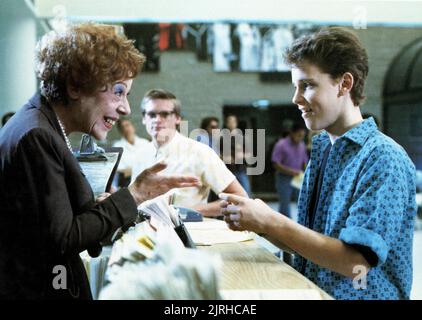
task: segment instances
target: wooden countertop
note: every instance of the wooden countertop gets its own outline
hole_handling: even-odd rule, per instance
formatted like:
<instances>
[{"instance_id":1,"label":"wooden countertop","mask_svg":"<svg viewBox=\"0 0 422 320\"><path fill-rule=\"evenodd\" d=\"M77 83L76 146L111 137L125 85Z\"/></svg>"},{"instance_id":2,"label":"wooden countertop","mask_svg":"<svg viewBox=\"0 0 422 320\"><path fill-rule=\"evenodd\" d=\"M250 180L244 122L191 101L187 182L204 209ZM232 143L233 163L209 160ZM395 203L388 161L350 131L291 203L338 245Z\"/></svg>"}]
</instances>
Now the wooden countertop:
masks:
<instances>
[{"instance_id":1,"label":"wooden countertop","mask_svg":"<svg viewBox=\"0 0 422 320\"><path fill-rule=\"evenodd\" d=\"M220 255L223 263L220 281L220 286L221 290L229 292L228 298L237 299L317 299L332 300L333 298L324 291L294 269L282 261L269 251L260 245L254 239L249 241L229 243L215 244L208 246L198 246L198 249L203 250ZM203 230L203 232L212 232L212 230ZM227 229L228 233L233 231Z\"/></svg>"}]
</instances>

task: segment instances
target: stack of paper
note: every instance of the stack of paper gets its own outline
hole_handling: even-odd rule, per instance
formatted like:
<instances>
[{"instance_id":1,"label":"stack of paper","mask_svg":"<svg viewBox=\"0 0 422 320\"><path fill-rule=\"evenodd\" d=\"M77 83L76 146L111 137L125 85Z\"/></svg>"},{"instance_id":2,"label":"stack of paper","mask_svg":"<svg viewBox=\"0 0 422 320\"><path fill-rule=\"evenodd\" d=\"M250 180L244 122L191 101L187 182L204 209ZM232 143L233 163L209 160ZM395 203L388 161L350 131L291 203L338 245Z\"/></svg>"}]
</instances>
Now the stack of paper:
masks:
<instances>
[{"instance_id":1,"label":"stack of paper","mask_svg":"<svg viewBox=\"0 0 422 320\"><path fill-rule=\"evenodd\" d=\"M110 259L106 278L109 283L102 289L99 299L219 299L217 271L221 264L220 258L205 251L186 249L175 230L183 225L175 208L169 204L168 196L162 196L143 203L138 209L149 219L131 228L118 240L114 243Z\"/></svg>"},{"instance_id":2,"label":"stack of paper","mask_svg":"<svg viewBox=\"0 0 422 320\"><path fill-rule=\"evenodd\" d=\"M141 261L152 257L156 241L156 233L147 222L143 222L136 225L137 226L132 227L118 240L114 243L108 264L112 265L116 263L122 263L125 261Z\"/></svg>"},{"instance_id":3,"label":"stack of paper","mask_svg":"<svg viewBox=\"0 0 422 320\"><path fill-rule=\"evenodd\" d=\"M177 212L173 206L169 204L169 195L166 194L144 202L138 208L139 211L143 212L146 216L150 217L150 222L153 227L160 225L165 225L174 228L180 225L181 221L179 217Z\"/></svg>"},{"instance_id":4,"label":"stack of paper","mask_svg":"<svg viewBox=\"0 0 422 320\"><path fill-rule=\"evenodd\" d=\"M105 276L109 257L109 253L107 253L110 248L108 247L103 247L102 254L98 257L94 258L90 257L87 251L82 252L80 255L84 265L88 278L92 295L94 299L98 299L98 295L100 291L103 287L105 283Z\"/></svg>"},{"instance_id":5,"label":"stack of paper","mask_svg":"<svg viewBox=\"0 0 422 320\"><path fill-rule=\"evenodd\" d=\"M245 231L234 231L230 230L225 222L220 220L214 219L206 219L202 222L186 222L185 224L193 241L197 245L209 245L225 243L230 243L246 241L254 239L254 233Z\"/></svg>"},{"instance_id":6,"label":"stack of paper","mask_svg":"<svg viewBox=\"0 0 422 320\"><path fill-rule=\"evenodd\" d=\"M207 299L212 300L219 299L218 281L218 276L221 265L221 261L219 257L208 253L204 251L187 249L179 246L169 239L162 239L162 241L158 241L154 250L154 254L151 258L135 263L127 261L122 265L116 265L112 266L108 277L109 283L100 293L99 300L119 300L126 299L130 300L161 299Z\"/></svg>"}]
</instances>

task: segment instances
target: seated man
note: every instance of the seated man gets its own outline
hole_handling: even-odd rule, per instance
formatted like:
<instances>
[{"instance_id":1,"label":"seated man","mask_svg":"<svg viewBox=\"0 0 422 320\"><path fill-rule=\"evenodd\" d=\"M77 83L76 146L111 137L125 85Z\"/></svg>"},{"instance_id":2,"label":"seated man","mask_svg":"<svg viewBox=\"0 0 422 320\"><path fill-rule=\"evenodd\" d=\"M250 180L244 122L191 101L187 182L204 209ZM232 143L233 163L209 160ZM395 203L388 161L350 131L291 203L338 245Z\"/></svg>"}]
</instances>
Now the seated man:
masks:
<instances>
[{"instance_id":1,"label":"seated man","mask_svg":"<svg viewBox=\"0 0 422 320\"><path fill-rule=\"evenodd\" d=\"M163 174L175 173L192 175L198 177L202 184L202 188L187 188L176 190L174 204L194 209L206 216L216 216L221 214L218 201L207 203L207 199L211 188L216 194L223 192L247 197L247 194L235 177L227 168L224 163L213 150L206 145L184 136L176 130L181 121L181 106L174 94L162 89L152 89L145 94L141 104L141 111L143 115L143 123L152 139L149 148L142 155L143 159L134 165L132 171L134 177L152 164L162 160L168 165Z\"/></svg>"}]
</instances>

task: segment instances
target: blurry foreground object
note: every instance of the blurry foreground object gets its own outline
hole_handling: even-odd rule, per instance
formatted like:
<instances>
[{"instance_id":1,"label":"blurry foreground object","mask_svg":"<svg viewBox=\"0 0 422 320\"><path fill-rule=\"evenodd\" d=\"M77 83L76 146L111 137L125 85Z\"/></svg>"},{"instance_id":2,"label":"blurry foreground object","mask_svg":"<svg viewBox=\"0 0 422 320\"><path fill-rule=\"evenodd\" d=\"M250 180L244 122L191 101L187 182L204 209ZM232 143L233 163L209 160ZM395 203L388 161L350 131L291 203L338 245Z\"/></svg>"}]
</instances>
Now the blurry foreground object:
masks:
<instances>
[{"instance_id":1,"label":"blurry foreground object","mask_svg":"<svg viewBox=\"0 0 422 320\"><path fill-rule=\"evenodd\" d=\"M118 300L187 299L220 299L218 288L218 281L217 272L220 268L221 262L219 258L202 251L185 248L176 234L174 229L162 226L155 230L145 221L131 228L114 244L107 273L107 279L108 283L100 293L99 300Z\"/></svg>"},{"instance_id":2,"label":"blurry foreground object","mask_svg":"<svg viewBox=\"0 0 422 320\"><path fill-rule=\"evenodd\" d=\"M10 118L16 113L14 112L9 112L5 114L4 114L2 118L2 126L6 126L5 125Z\"/></svg>"}]
</instances>

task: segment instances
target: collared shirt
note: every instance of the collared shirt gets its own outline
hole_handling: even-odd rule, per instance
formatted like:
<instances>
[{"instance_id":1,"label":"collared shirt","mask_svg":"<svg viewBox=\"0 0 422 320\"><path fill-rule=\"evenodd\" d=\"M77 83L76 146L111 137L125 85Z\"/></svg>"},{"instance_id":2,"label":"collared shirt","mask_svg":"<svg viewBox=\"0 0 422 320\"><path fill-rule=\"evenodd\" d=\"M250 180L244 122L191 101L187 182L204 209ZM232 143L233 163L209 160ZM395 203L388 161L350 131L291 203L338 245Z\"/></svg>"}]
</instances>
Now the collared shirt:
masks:
<instances>
[{"instance_id":1,"label":"collared shirt","mask_svg":"<svg viewBox=\"0 0 422 320\"><path fill-rule=\"evenodd\" d=\"M415 167L402 147L379 131L372 118L364 121L337 139L330 150L322 183L318 207L315 213L313 230L351 245L355 244L369 247L378 257L377 265L369 270L365 278L362 269L356 268L356 277L351 279L297 256L294 265L297 270L303 270L304 275L337 299L409 299L412 281L412 250L414 219L416 213L415 190ZM298 204L298 223L305 225L312 193L324 153L330 141L328 134L324 132L313 139L311 159L306 170Z\"/></svg>"},{"instance_id":2,"label":"collared shirt","mask_svg":"<svg viewBox=\"0 0 422 320\"><path fill-rule=\"evenodd\" d=\"M213 150L206 145L184 136L176 132L171 141L157 148L151 141L149 144L149 149L143 156L142 162L133 167L132 181L140 173L146 168L162 160L169 166L160 173L165 174L173 174L192 175L197 177L201 180L202 187L198 188L194 187L188 188L174 189L175 195L175 200L173 204L190 207L199 204L203 204L207 203L208 196L211 188L217 194L222 192L235 180L235 176L227 169L224 163Z\"/></svg>"},{"instance_id":3,"label":"collared shirt","mask_svg":"<svg viewBox=\"0 0 422 320\"><path fill-rule=\"evenodd\" d=\"M278 163L293 169L298 170L303 170L304 165L308 162L309 159L304 141L297 144L292 141L290 137L285 137L287 138L280 139L276 144L273 149L272 156L272 162Z\"/></svg>"},{"instance_id":4,"label":"collared shirt","mask_svg":"<svg viewBox=\"0 0 422 320\"><path fill-rule=\"evenodd\" d=\"M125 138L121 138L121 139L113 143L113 147L122 147L124 151L121 158L118 169L121 170L132 168L134 164L142 160L142 155L149 146L149 141L145 139L135 136L134 144L129 143Z\"/></svg>"}]
</instances>

